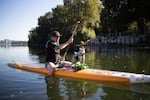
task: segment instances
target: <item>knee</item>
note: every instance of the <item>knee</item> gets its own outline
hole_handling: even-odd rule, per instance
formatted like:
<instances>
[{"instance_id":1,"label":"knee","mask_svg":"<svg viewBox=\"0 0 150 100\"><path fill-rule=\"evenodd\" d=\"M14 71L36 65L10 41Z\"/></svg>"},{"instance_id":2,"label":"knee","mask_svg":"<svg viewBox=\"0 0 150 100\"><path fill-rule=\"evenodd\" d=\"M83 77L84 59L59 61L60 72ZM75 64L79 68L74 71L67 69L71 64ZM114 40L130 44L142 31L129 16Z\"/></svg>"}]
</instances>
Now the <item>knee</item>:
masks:
<instances>
[{"instance_id":1,"label":"knee","mask_svg":"<svg viewBox=\"0 0 150 100\"><path fill-rule=\"evenodd\" d=\"M48 67L52 69L55 68L56 65L54 63L50 62L49 63Z\"/></svg>"},{"instance_id":2,"label":"knee","mask_svg":"<svg viewBox=\"0 0 150 100\"><path fill-rule=\"evenodd\" d=\"M45 68L50 69L55 68L56 65L54 63L50 62L49 62L45 64Z\"/></svg>"},{"instance_id":3,"label":"knee","mask_svg":"<svg viewBox=\"0 0 150 100\"><path fill-rule=\"evenodd\" d=\"M64 61L64 66L72 66L72 63L68 61L66 61L65 63Z\"/></svg>"},{"instance_id":4,"label":"knee","mask_svg":"<svg viewBox=\"0 0 150 100\"><path fill-rule=\"evenodd\" d=\"M54 73L55 69L56 64L55 66L55 64L50 62L47 67L47 68L49 71L48 77L49 76L50 76Z\"/></svg>"}]
</instances>

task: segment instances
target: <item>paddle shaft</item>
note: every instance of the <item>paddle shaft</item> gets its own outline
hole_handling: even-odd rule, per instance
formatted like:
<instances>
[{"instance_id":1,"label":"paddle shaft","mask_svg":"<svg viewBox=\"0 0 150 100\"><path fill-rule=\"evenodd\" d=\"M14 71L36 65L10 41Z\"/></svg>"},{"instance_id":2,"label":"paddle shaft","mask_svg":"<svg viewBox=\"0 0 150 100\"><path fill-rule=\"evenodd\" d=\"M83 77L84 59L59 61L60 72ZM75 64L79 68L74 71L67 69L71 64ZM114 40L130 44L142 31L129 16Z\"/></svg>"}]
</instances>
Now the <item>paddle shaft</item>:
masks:
<instances>
[{"instance_id":1,"label":"paddle shaft","mask_svg":"<svg viewBox=\"0 0 150 100\"><path fill-rule=\"evenodd\" d=\"M73 38L77 32L76 33L79 23L80 25L80 21L77 21L74 29L72 33L72 36L71 37ZM66 56L70 47L70 44L67 48L65 53L64 54L63 58L65 59Z\"/></svg>"}]
</instances>

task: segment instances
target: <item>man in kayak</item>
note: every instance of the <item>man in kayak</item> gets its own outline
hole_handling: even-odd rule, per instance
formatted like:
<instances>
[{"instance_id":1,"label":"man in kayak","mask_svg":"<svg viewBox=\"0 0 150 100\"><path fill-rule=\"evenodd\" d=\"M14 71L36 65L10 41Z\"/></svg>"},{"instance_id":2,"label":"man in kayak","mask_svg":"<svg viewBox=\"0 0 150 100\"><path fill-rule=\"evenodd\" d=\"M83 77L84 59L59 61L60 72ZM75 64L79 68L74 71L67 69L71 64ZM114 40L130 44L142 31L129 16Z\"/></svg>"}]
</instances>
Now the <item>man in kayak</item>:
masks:
<instances>
[{"instance_id":1,"label":"man in kayak","mask_svg":"<svg viewBox=\"0 0 150 100\"><path fill-rule=\"evenodd\" d=\"M65 43L59 44L59 40L61 36L59 32L57 31L53 31L51 34L51 40L48 40L45 45L46 51L46 57L45 62L46 62L45 66L49 71L49 76L51 76L54 72L55 68L59 66L60 67L68 66L72 66L72 63L68 61L63 61L63 59L60 55L60 50L64 49L66 47L71 43L73 42L73 37L70 37Z\"/></svg>"}]
</instances>

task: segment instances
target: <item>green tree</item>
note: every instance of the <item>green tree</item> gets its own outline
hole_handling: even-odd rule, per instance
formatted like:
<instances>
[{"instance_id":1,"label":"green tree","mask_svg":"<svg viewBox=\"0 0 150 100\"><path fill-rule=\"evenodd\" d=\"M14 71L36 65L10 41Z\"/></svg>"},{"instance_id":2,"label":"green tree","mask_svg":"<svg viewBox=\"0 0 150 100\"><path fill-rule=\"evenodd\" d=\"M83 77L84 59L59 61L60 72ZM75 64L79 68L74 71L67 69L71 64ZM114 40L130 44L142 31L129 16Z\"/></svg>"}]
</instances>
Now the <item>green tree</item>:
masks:
<instances>
[{"instance_id":1,"label":"green tree","mask_svg":"<svg viewBox=\"0 0 150 100\"><path fill-rule=\"evenodd\" d=\"M52 14L53 13L49 12L47 13L43 16L40 16L38 19L38 26L37 27L32 29L29 31L29 36L28 34L29 42L28 40L29 44L29 45L42 46L43 46L48 39L48 34L50 33L51 29L51 20Z\"/></svg>"},{"instance_id":2,"label":"green tree","mask_svg":"<svg viewBox=\"0 0 150 100\"><path fill-rule=\"evenodd\" d=\"M137 22L137 29L138 33L144 34L143 33L147 32L145 28L148 26L146 26L150 19L150 14L149 16L148 11L150 8L150 1L148 0L114 0L116 1L108 0L102 0L103 4L105 8L103 9L102 14L101 20L102 22L102 29L103 33L117 32L128 31L129 25L131 25L133 23Z\"/></svg>"},{"instance_id":3,"label":"green tree","mask_svg":"<svg viewBox=\"0 0 150 100\"><path fill-rule=\"evenodd\" d=\"M37 43L43 45L48 38L48 35L51 31L56 30L60 31L61 33L65 38L64 38L60 41L65 41L65 39L71 35L71 33L73 30L76 20L81 20L81 25L79 26L75 41L75 42L82 41L86 40L87 38L94 37L96 36L95 29L99 28L100 24L100 13L102 6L102 5L99 0L64 0L64 5L58 5L56 8L52 9L52 12L49 12L44 15L45 16L40 16L38 20L38 26L30 31L29 38L29 43Z\"/></svg>"},{"instance_id":4,"label":"green tree","mask_svg":"<svg viewBox=\"0 0 150 100\"><path fill-rule=\"evenodd\" d=\"M77 38L77 42L78 41L84 40L83 41L89 38L94 37L96 36L95 29L99 28L100 24L100 14L102 7L102 3L98 0L64 0L64 5L66 9L66 14L68 17L67 16L67 21L73 25L73 23L77 20L81 20L81 24L78 30ZM72 25L72 30L73 28L73 27Z\"/></svg>"},{"instance_id":5,"label":"green tree","mask_svg":"<svg viewBox=\"0 0 150 100\"><path fill-rule=\"evenodd\" d=\"M29 39L28 44L33 45L33 44L36 45L35 43L37 36L36 29L34 28L30 30L29 33L28 37Z\"/></svg>"}]
</instances>

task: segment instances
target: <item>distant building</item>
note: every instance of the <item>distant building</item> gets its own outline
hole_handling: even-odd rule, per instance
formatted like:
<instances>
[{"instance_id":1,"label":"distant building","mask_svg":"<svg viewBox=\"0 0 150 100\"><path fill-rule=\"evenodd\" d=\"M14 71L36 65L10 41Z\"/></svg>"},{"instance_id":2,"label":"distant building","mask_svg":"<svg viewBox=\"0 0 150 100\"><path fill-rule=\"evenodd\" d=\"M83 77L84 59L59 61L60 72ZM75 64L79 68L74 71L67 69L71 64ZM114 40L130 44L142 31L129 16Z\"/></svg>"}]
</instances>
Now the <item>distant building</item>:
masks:
<instances>
[{"instance_id":1,"label":"distant building","mask_svg":"<svg viewBox=\"0 0 150 100\"><path fill-rule=\"evenodd\" d=\"M26 41L18 41L5 39L4 40L0 40L0 46L6 46L4 45L11 46L24 46L28 45L28 42Z\"/></svg>"},{"instance_id":2,"label":"distant building","mask_svg":"<svg viewBox=\"0 0 150 100\"><path fill-rule=\"evenodd\" d=\"M92 44L113 44L118 45L116 44L120 45L118 44L130 45L134 45L138 43L138 42L142 40L143 42L146 38L146 35L138 35L125 32L117 32L119 33L115 33L103 34L98 36L94 39L91 39L90 42Z\"/></svg>"},{"instance_id":3,"label":"distant building","mask_svg":"<svg viewBox=\"0 0 150 100\"><path fill-rule=\"evenodd\" d=\"M0 40L0 44L1 46L6 45L11 45L11 41L7 39L3 39L5 40Z\"/></svg>"}]
</instances>

